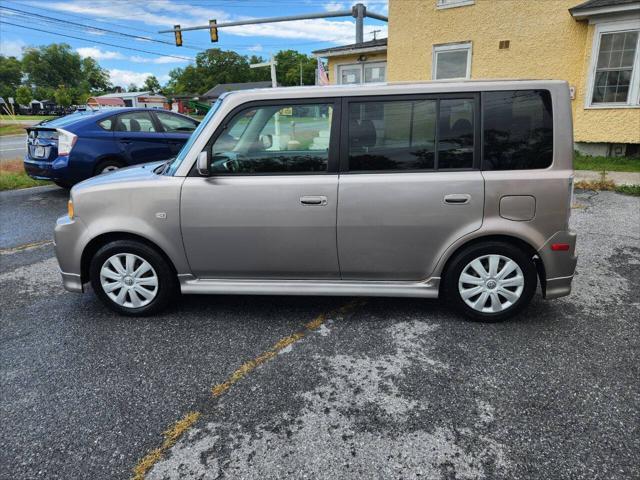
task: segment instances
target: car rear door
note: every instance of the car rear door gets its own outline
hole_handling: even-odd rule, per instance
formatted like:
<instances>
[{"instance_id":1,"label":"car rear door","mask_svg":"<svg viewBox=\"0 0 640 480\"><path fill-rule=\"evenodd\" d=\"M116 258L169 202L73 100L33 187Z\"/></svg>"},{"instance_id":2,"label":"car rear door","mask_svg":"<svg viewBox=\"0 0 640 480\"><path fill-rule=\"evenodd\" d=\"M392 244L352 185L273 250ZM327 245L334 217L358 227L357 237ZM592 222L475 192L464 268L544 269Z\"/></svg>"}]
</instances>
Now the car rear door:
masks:
<instances>
[{"instance_id":1,"label":"car rear door","mask_svg":"<svg viewBox=\"0 0 640 480\"><path fill-rule=\"evenodd\" d=\"M479 168L479 96L475 94L433 96L425 95L382 97L354 97L344 100L342 108L343 139L341 143L341 168L337 222L338 251L342 278L350 280L399 280L416 281L428 278L445 249L455 240L481 226L483 217L484 183Z\"/></svg>"},{"instance_id":2,"label":"car rear door","mask_svg":"<svg viewBox=\"0 0 640 480\"><path fill-rule=\"evenodd\" d=\"M172 113L160 111L153 112L162 128L163 132L163 136L168 147L171 156L175 156L186 142L198 125L197 121L182 115L177 115Z\"/></svg>"},{"instance_id":3,"label":"car rear door","mask_svg":"<svg viewBox=\"0 0 640 480\"><path fill-rule=\"evenodd\" d=\"M113 133L114 140L119 146L122 156L129 165L167 159L172 156L163 134L149 111L140 110L136 110L131 112L123 113L117 116L115 127Z\"/></svg>"},{"instance_id":4,"label":"car rear door","mask_svg":"<svg viewBox=\"0 0 640 480\"><path fill-rule=\"evenodd\" d=\"M285 100L274 102L257 102L241 107L230 113L207 146L211 176L203 177L194 172L184 180L181 197L181 226L185 249L193 274L202 278L287 279L323 279L339 277L336 243L337 184L339 101L320 99L316 100Z\"/></svg>"}]
</instances>

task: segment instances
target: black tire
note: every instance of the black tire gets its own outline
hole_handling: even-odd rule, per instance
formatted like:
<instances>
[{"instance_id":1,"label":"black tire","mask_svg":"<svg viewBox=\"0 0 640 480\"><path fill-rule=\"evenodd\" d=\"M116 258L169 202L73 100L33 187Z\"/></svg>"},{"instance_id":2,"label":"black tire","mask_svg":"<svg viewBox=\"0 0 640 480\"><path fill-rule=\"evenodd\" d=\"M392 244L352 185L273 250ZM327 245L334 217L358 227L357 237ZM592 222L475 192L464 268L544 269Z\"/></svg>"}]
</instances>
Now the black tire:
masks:
<instances>
[{"instance_id":1,"label":"black tire","mask_svg":"<svg viewBox=\"0 0 640 480\"><path fill-rule=\"evenodd\" d=\"M61 181L54 181L54 184L60 187L61 188L68 190L72 188L73 184Z\"/></svg>"},{"instance_id":2,"label":"black tire","mask_svg":"<svg viewBox=\"0 0 640 480\"><path fill-rule=\"evenodd\" d=\"M485 322L496 322L506 320L513 317L529 304L537 288L537 271L531 254L518 247L506 242L494 241L481 242L465 248L456 254L449 264L443 278L444 293L443 297L447 303L465 315L468 319ZM487 255L499 255L512 260L518 265L522 272L524 283L520 297L512 305L497 313L482 312L473 308L466 303L462 297L459 288L459 279L465 268L474 260ZM499 296L501 302L507 298ZM481 297L472 297L471 301Z\"/></svg>"},{"instance_id":3,"label":"black tire","mask_svg":"<svg viewBox=\"0 0 640 480\"><path fill-rule=\"evenodd\" d=\"M94 175L98 175L104 173L104 170L108 168L117 169L123 168L124 164L117 160L109 159L111 160L105 160L101 162L95 167L94 171Z\"/></svg>"},{"instance_id":4,"label":"black tire","mask_svg":"<svg viewBox=\"0 0 640 480\"><path fill-rule=\"evenodd\" d=\"M103 303L110 309L117 313L128 316L145 316L157 313L166 308L177 295L179 288L176 273L160 253L153 248L141 242L133 240L116 240L105 245L99 249L93 257L90 264L90 279L93 290ZM149 263L155 272L157 279L157 292L152 300L146 305L136 308L121 305L112 300L102 287L100 275L101 270L106 261L115 255L130 253Z\"/></svg>"}]
</instances>

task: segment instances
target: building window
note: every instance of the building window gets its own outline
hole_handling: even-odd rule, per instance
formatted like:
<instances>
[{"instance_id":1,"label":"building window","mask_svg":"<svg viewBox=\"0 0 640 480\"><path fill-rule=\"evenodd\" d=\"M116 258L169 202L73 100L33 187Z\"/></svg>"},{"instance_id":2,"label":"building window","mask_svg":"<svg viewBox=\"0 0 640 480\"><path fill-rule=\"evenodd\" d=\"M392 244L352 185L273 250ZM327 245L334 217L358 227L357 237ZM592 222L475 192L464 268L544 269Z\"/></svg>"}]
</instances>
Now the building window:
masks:
<instances>
[{"instance_id":1,"label":"building window","mask_svg":"<svg viewBox=\"0 0 640 480\"><path fill-rule=\"evenodd\" d=\"M470 79L471 70L472 48L471 43L456 43L458 44L438 45L434 46L433 53L433 61L432 78L437 80L442 79Z\"/></svg>"},{"instance_id":2,"label":"building window","mask_svg":"<svg viewBox=\"0 0 640 480\"><path fill-rule=\"evenodd\" d=\"M440 9L450 8L457 7L473 5L475 2L475 0L437 0L437 8Z\"/></svg>"},{"instance_id":3,"label":"building window","mask_svg":"<svg viewBox=\"0 0 640 480\"><path fill-rule=\"evenodd\" d=\"M357 64L338 65L338 71L337 78L339 84L354 84L369 83L384 82L386 79L386 62L365 62Z\"/></svg>"},{"instance_id":4,"label":"building window","mask_svg":"<svg viewBox=\"0 0 640 480\"><path fill-rule=\"evenodd\" d=\"M589 84L591 89L587 97L587 106L597 107L640 106L640 29L630 29L624 30L615 25L598 26L594 42L591 75Z\"/></svg>"}]
</instances>

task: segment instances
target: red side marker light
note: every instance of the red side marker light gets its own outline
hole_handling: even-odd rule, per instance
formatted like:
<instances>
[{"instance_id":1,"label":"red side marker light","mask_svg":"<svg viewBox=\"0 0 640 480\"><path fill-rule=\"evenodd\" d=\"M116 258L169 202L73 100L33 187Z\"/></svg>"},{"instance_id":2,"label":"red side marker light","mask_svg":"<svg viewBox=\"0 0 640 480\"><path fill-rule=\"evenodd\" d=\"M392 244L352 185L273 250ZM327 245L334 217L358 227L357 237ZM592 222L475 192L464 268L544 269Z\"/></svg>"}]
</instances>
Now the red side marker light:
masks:
<instances>
[{"instance_id":1,"label":"red side marker light","mask_svg":"<svg viewBox=\"0 0 640 480\"><path fill-rule=\"evenodd\" d=\"M570 245L567 243L555 243L551 245L551 250L554 251L567 251L570 249Z\"/></svg>"}]
</instances>

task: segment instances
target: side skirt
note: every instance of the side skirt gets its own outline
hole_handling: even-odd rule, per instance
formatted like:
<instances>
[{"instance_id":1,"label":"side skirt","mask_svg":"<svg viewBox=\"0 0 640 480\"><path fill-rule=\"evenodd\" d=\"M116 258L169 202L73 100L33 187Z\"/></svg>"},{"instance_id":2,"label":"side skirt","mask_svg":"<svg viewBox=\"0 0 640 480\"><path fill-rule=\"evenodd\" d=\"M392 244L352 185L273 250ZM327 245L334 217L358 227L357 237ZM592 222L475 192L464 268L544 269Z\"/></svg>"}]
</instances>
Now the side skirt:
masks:
<instances>
[{"instance_id":1,"label":"side skirt","mask_svg":"<svg viewBox=\"0 0 640 480\"><path fill-rule=\"evenodd\" d=\"M291 295L314 296L376 296L401 297L438 298L440 278L435 277L419 282L409 282L350 281L300 280L246 280L224 279L199 279L189 275L179 275L179 279L182 293L187 294L233 294L256 295Z\"/></svg>"}]
</instances>

